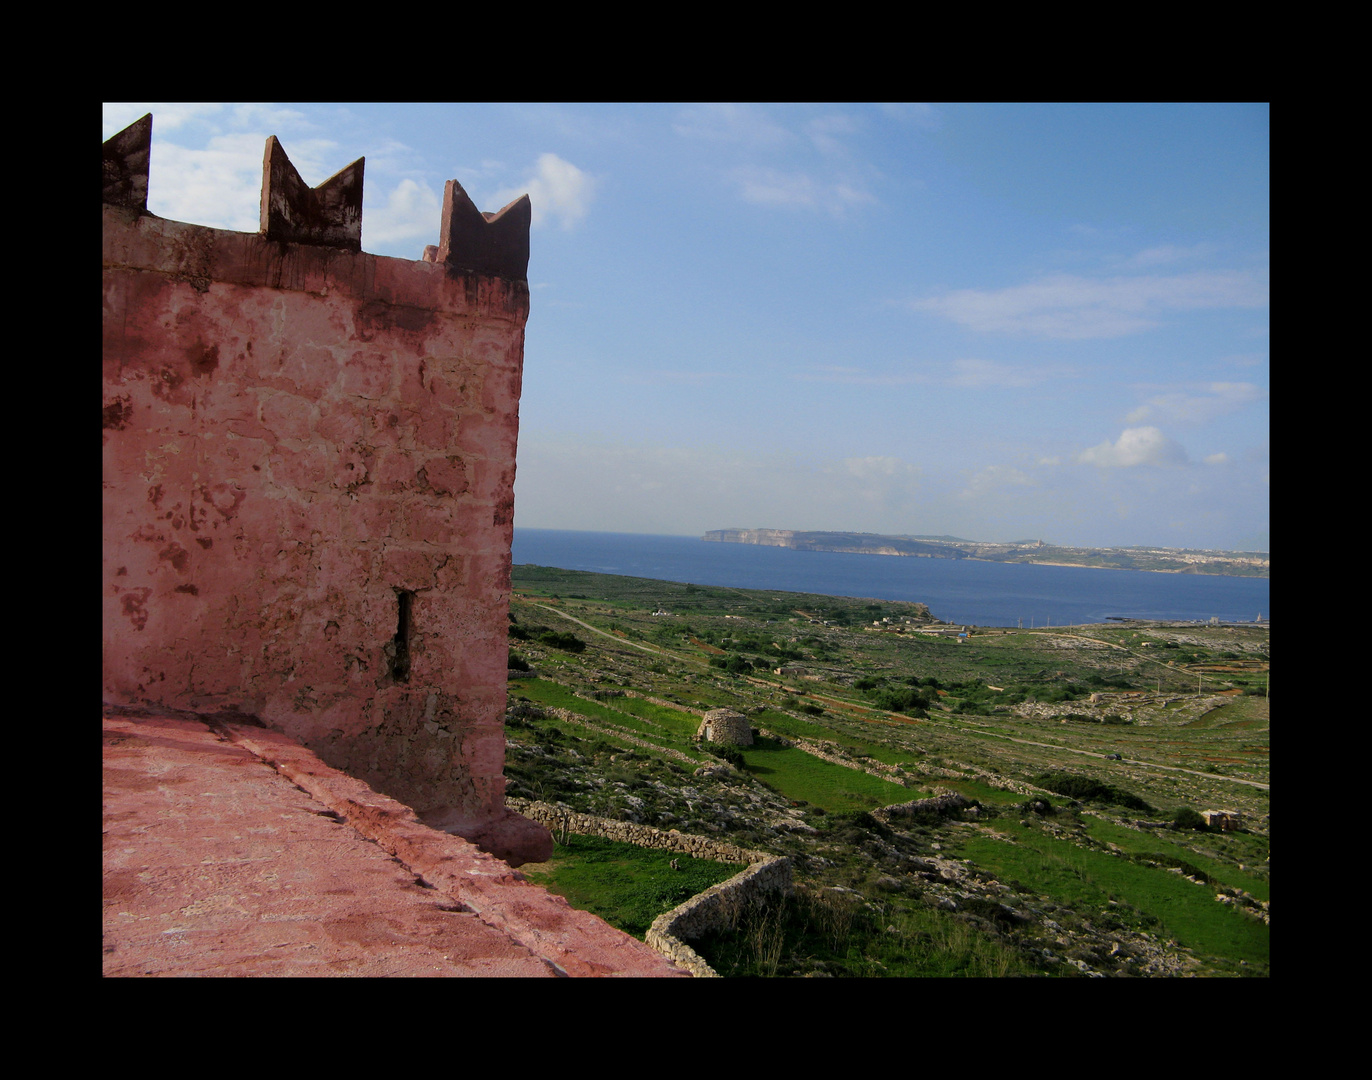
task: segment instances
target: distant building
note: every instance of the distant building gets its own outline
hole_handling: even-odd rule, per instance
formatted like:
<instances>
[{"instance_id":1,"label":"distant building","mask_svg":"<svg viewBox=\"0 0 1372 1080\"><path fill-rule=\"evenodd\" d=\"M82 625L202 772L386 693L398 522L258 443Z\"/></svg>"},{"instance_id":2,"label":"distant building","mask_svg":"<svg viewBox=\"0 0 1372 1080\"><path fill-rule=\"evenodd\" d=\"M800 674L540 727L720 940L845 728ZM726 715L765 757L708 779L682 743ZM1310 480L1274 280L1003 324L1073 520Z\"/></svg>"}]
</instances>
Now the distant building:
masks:
<instances>
[{"instance_id":1,"label":"distant building","mask_svg":"<svg viewBox=\"0 0 1372 1080\"><path fill-rule=\"evenodd\" d=\"M1231 831L1242 827L1242 815L1238 812L1230 810L1205 810L1200 813L1209 827L1218 829L1222 831Z\"/></svg>"}]
</instances>

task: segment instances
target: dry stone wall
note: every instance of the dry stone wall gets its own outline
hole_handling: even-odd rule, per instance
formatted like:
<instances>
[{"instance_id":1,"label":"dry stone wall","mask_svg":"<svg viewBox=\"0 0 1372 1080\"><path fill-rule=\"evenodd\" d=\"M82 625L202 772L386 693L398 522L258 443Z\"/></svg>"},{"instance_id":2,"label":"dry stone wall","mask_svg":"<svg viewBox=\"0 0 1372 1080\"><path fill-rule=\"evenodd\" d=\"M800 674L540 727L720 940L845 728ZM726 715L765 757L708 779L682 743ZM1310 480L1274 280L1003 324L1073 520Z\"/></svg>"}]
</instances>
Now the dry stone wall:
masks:
<instances>
[{"instance_id":1,"label":"dry stone wall","mask_svg":"<svg viewBox=\"0 0 1372 1080\"><path fill-rule=\"evenodd\" d=\"M791 859L753 851L711 839L575 812L564 806L511 797L508 805L557 833L566 832L592 836L724 862L749 863L747 869L683 903L655 920L646 937L648 944L699 978L718 975L687 943L710 932L735 925L742 910L773 892L789 893L793 886Z\"/></svg>"}]
</instances>

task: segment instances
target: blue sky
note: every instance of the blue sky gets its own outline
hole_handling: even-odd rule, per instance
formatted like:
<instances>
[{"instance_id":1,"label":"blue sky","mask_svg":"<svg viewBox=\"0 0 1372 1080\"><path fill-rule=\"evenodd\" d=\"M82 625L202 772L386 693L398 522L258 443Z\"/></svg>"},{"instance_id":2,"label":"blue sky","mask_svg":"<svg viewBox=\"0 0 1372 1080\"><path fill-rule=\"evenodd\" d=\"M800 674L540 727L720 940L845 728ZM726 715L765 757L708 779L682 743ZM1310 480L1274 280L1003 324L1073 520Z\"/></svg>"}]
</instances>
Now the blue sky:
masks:
<instances>
[{"instance_id":1,"label":"blue sky","mask_svg":"<svg viewBox=\"0 0 1372 1080\"><path fill-rule=\"evenodd\" d=\"M151 110L154 115L149 210L167 218L256 232L264 139L274 134L312 185L365 155L364 251L412 259L437 238L444 181L458 178L481 209L494 210L527 191L534 215L516 505L516 526L690 535L725 527L854 530L1091 545L1267 549L1269 528L1268 107L1264 105L562 105L172 104L105 105L104 138Z\"/></svg>"}]
</instances>

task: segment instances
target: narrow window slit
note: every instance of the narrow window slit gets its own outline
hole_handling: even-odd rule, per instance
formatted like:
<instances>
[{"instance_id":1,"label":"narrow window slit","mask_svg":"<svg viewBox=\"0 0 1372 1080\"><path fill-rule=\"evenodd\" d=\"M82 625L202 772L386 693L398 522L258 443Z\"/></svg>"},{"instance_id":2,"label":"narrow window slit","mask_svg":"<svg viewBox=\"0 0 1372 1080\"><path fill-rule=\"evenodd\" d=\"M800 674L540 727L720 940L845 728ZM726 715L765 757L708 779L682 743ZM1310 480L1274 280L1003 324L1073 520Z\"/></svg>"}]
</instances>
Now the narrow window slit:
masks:
<instances>
[{"instance_id":1,"label":"narrow window slit","mask_svg":"<svg viewBox=\"0 0 1372 1080\"><path fill-rule=\"evenodd\" d=\"M412 626L412 606L414 592L396 589L399 609L397 630L393 640L392 676L395 681L404 683L409 681L411 661L410 648L410 638Z\"/></svg>"}]
</instances>

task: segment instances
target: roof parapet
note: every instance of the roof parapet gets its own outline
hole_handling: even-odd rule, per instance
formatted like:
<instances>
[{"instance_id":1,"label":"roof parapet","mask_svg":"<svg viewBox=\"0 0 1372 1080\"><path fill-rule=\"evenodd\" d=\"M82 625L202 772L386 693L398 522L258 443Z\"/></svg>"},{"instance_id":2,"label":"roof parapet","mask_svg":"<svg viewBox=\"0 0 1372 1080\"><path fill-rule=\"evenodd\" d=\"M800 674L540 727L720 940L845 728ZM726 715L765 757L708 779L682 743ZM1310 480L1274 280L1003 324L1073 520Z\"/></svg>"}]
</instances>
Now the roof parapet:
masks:
<instances>
[{"instance_id":1,"label":"roof parapet","mask_svg":"<svg viewBox=\"0 0 1372 1080\"><path fill-rule=\"evenodd\" d=\"M302 179L275 136L268 137L264 154L259 234L270 240L335 247L360 252L364 163L361 157L313 189ZM443 264L451 274L476 273L527 282L531 202L525 194L494 213L480 212L457 180L449 180L445 186L439 244L425 249L424 260ZM104 170L103 203L147 213L152 121L151 112L104 142Z\"/></svg>"}]
</instances>

